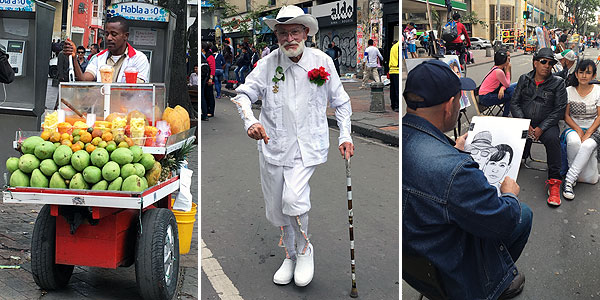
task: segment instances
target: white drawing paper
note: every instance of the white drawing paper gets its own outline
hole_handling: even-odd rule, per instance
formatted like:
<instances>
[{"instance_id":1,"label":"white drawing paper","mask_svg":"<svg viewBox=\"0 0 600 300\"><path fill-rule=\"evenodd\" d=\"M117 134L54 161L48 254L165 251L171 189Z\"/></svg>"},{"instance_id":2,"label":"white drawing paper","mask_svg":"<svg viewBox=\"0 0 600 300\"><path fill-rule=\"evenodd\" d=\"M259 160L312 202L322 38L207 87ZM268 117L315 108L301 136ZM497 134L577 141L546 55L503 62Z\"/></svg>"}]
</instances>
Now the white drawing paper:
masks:
<instances>
[{"instance_id":1,"label":"white drawing paper","mask_svg":"<svg viewBox=\"0 0 600 300\"><path fill-rule=\"evenodd\" d=\"M516 181L518 174L529 127L530 123L529 119L499 117L483 116L473 116L471 122L464 150L470 153L473 158L479 165L479 169L483 171L489 183L498 189L498 194L500 194L500 186L505 177L508 176Z\"/></svg>"}]
</instances>

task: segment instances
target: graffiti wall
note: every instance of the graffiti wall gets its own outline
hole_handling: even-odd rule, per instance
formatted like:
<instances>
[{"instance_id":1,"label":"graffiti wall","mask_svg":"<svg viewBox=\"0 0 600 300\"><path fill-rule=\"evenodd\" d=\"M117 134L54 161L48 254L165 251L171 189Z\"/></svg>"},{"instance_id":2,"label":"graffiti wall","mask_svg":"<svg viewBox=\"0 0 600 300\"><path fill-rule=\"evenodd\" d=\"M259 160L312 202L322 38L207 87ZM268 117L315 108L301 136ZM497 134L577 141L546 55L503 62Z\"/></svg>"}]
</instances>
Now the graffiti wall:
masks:
<instances>
[{"instance_id":1,"label":"graffiti wall","mask_svg":"<svg viewBox=\"0 0 600 300\"><path fill-rule=\"evenodd\" d=\"M342 55L339 60L340 64L340 70L341 74L356 72L357 62L357 47L356 34L357 32L355 24L351 26L320 28L319 48L324 51L326 50L329 43L334 42L342 51Z\"/></svg>"}]
</instances>

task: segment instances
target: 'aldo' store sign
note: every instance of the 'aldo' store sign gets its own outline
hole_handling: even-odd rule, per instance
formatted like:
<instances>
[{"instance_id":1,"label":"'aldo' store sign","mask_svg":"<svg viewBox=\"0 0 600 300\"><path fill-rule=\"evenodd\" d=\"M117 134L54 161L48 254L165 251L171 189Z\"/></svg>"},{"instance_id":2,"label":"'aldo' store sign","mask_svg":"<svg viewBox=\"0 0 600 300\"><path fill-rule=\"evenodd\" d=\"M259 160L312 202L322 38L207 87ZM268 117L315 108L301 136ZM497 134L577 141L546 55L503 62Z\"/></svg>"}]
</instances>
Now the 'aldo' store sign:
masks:
<instances>
[{"instance_id":1,"label":"'aldo' store sign","mask_svg":"<svg viewBox=\"0 0 600 300\"><path fill-rule=\"evenodd\" d=\"M352 24L356 24L356 0L341 0L321 5L313 6L311 14L316 17L318 21L320 27L334 26L339 25Z\"/></svg>"}]
</instances>

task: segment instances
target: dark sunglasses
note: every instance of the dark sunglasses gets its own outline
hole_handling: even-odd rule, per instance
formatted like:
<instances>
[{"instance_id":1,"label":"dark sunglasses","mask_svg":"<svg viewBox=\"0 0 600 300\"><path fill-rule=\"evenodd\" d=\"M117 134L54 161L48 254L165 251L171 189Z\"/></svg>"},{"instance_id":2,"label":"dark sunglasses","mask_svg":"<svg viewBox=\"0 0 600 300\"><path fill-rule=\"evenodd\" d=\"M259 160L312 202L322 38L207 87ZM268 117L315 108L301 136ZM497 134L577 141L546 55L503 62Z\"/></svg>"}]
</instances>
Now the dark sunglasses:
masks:
<instances>
[{"instance_id":1,"label":"dark sunglasses","mask_svg":"<svg viewBox=\"0 0 600 300\"><path fill-rule=\"evenodd\" d=\"M540 59L542 60L538 60L541 64L545 64L544 65L548 63L551 66L553 66L558 62L553 60Z\"/></svg>"}]
</instances>

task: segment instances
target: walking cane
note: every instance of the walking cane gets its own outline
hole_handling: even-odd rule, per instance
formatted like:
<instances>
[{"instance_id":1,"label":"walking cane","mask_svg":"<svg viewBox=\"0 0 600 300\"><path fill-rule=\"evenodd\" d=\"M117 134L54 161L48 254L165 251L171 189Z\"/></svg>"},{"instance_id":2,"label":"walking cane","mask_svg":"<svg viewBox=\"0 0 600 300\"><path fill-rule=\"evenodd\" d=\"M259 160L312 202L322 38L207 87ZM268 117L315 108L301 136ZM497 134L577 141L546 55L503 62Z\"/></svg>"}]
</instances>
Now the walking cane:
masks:
<instances>
[{"instance_id":1,"label":"walking cane","mask_svg":"<svg viewBox=\"0 0 600 300\"><path fill-rule=\"evenodd\" d=\"M346 155L344 152L344 157L346 170L347 192L348 208L349 230L350 245L351 263L351 268L352 288L350 293L350 297L354 298L358 298L358 293L356 285L355 265L354 244L353 221L352 195L351 179L350 158L346 159Z\"/></svg>"}]
</instances>

